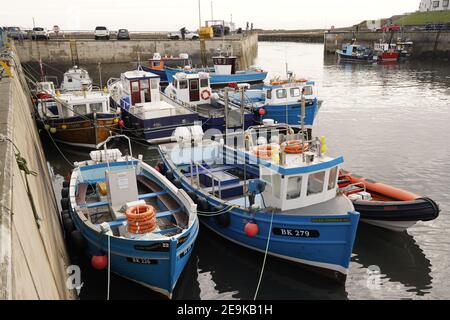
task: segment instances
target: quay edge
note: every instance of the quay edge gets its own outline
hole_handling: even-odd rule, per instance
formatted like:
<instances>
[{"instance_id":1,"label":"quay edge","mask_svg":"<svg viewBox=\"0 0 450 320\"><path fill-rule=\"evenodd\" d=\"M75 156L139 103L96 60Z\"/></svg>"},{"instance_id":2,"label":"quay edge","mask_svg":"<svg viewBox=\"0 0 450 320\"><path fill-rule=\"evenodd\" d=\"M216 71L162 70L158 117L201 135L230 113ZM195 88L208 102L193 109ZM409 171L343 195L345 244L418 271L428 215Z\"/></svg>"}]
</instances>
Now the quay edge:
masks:
<instances>
[{"instance_id":1,"label":"quay edge","mask_svg":"<svg viewBox=\"0 0 450 320\"><path fill-rule=\"evenodd\" d=\"M10 141L0 141L0 300L27 300L42 299L47 300L76 299L76 293L66 286L66 267L70 265L60 224L58 205L53 192L52 181L40 140L37 128L32 115L33 107L20 62L13 44L9 50L11 69L13 78L3 77L0 81L0 133L14 142L31 171L35 171L37 176L27 175L20 169L15 157L16 150ZM30 197L27 191L27 180L28 181ZM40 219L35 219L36 214Z\"/></svg>"}]
</instances>

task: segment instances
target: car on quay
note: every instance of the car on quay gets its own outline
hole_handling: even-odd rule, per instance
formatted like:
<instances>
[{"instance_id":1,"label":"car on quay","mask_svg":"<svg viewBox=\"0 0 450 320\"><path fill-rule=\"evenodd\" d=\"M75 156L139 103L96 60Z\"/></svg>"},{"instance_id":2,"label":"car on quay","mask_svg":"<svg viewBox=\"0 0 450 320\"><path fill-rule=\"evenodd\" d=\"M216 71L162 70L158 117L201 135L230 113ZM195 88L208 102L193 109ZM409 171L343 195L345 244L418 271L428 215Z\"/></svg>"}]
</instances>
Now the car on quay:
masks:
<instances>
[{"instance_id":1,"label":"car on quay","mask_svg":"<svg viewBox=\"0 0 450 320\"><path fill-rule=\"evenodd\" d=\"M185 33L185 40L198 40L200 37L198 33L186 30ZM181 31L176 31L178 32L172 32L167 35L168 38L172 40L179 40L183 38L182 35Z\"/></svg>"},{"instance_id":2,"label":"car on quay","mask_svg":"<svg viewBox=\"0 0 450 320\"><path fill-rule=\"evenodd\" d=\"M15 40L19 40L28 39L28 34L26 31L19 27L7 27L7 36Z\"/></svg>"},{"instance_id":3,"label":"car on quay","mask_svg":"<svg viewBox=\"0 0 450 320\"><path fill-rule=\"evenodd\" d=\"M38 40L40 39L45 40L49 40L49 32L43 28L41 27L35 27L32 29L31 36L32 40Z\"/></svg>"},{"instance_id":4,"label":"car on quay","mask_svg":"<svg viewBox=\"0 0 450 320\"><path fill-rule=\"evenodd\" d=\"M94 34L95 40L103 39L110 40L110 32L107 27L103 26L97 26L95 29Z\"/></svg>"},{"instance_id":5,"label":"car on quay","mask_svg":"<svg viewBox=\"0 0 450 320\"><path fill-rule=\"evenodd\" d=\"M117 33L117 40L130 40L130 34L128 30L126 29L119 29Z\"/></svg>"}]
</instances>

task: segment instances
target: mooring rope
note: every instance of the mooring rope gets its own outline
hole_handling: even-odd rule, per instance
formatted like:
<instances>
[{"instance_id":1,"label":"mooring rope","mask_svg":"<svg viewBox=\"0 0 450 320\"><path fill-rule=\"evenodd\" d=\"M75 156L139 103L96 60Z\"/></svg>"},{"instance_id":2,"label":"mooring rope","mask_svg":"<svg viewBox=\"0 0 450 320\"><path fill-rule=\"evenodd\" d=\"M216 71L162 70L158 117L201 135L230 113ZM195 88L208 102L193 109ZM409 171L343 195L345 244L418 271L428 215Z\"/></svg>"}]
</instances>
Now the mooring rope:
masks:
<instances>
[{"instance_id":1,"label":"mooring rope","mask_svg":"<svg viewBox=\"0 0 450 320\"><path fill-rule=\"evenodd\" d=\"M269 243L270 243L272 227L273 223L274 211L272 211L271 221L270 224L268 237L266 246L264 258L258 283L254 297L254 300L256 300L260 287L261 281L262 283L262 279L264 272L265 266L269 248Z\"/></svg>"}]
</instances>

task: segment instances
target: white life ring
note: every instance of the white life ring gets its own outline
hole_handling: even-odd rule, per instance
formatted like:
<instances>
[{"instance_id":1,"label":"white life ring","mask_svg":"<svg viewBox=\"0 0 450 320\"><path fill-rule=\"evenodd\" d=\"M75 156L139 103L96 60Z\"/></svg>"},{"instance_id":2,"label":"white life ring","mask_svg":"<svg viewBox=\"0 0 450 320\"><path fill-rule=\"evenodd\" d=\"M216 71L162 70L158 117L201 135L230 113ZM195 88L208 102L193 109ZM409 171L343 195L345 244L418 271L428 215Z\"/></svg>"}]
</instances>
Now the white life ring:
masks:
<instances>
[{"instance_id":1,"label":"white life ring","mask_svg":"<svg viewBox=\"0 0 450 320\"><path fill-rule=\"evenodd\" d=\"M203 92L202 90L201 96L203 100L207 100L211 98L211 94L210 91L206 90L204 90Z\"/></svg>"}]
</instances>

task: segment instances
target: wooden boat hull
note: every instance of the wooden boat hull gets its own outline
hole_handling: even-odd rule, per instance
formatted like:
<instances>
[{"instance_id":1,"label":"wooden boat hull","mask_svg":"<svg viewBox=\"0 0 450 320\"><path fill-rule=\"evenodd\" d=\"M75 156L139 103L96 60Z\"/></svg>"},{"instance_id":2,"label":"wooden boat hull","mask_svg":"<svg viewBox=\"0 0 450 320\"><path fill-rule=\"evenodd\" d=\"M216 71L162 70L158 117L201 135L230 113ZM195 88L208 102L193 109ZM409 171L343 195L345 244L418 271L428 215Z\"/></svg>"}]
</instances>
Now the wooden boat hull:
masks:
<instances>
[{"instance_id":1,"label":"wooden boat hull","mask_svg":"<svg viewBox=\"0 0 450 320\"><path fill-rule=\"evenodd\" d=\"M366 189L375 199L371 201L363 200L352 200L356 211L360 212L362 221L374 225L394 231L404 231L415 224L419 221L431 221L438 218L440 210L438 204L431 199L426 197L422 197L406 191L354 175L341 172L340 184L341 190L349 184L359 183L364 185Z\"/></svg>"},{"instance_id":2,"label":"wooden boat hull","mask_svg":"<svg viewBox=\"0 0 450 320\"><path fill-rule=\"evenodd\" d=\"M86 118L77 117L66 119L48 119L45 121L48 126L54 140L66 144L74 146L95 149L97 145L105 141L117 127L118 117L114 114L97 114L95 118L93 115L87 115Z\"/></svg>"}]
</instances>

